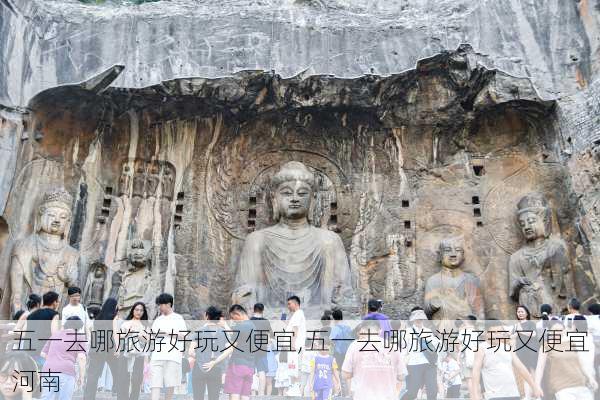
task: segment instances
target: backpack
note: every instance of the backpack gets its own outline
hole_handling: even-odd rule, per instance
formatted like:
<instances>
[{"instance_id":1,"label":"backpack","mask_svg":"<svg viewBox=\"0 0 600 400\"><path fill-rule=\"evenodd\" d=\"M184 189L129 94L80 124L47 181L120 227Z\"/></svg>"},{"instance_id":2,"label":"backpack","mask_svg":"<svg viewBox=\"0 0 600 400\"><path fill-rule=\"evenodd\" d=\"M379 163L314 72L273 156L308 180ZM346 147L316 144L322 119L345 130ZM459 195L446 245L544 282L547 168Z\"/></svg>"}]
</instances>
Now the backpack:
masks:
<instances>
[{"instance_id":1,"label":"backpack","mask_svg":"<svg viewBox=\"0 0 600 400\"><path fill-rule=\"evenodd\" d=\"M438 354L436 350L435 349L431 350L427 345L426 338L421 338L421 347L422 351L428 362L432 365L436 365L438 361Z\"/></svg>"}]
</instances>

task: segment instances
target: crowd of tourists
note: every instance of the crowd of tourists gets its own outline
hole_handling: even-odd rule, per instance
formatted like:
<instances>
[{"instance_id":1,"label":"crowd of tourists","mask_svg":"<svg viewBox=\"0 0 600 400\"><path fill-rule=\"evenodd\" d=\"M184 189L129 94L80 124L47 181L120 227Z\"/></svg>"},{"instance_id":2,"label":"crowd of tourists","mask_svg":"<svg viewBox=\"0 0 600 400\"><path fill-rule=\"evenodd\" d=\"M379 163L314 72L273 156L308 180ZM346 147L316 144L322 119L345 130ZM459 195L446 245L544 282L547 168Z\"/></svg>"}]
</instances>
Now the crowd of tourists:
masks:
<instances>
[{"instance_id":1,"label":"crowd of tourists","mask_svg":"<svg viewBox=\"0 0 600 400\"><path fill-rule=\"evenodd\" d=\"M265 319L265 305L257 303L251 311L236 303L225 312L214 305L207 308L199 325L194 327L173 309L173 295L163 293L156 298L157 318L150 320L147 305L141 302L134 304L125 316L120 314L116 298L108 298L97 313L91 316L81 302L81 289L74 287L68 289L69 303L60 308L60 296L54 292L30 296L26 311L17 312L7 348L0 361L0 398L72 399L76 394L87 400L94 400L99 392L111 393L118 399L135 400L148 391L152 400L171 399L176 394L201 399L217 400L225 394L230 399L247 399L253 396L275 396L303 397L320 400L342 397L361 399L402 400L448 398L492 399L496 400L519 399L598 400L598 365L600 350L600 304L588 305L584 316L578 299L572 299L565 315L554 315L551 305L541 306L542 320L532 320L530 311L523 305L516 306L514 321L478 320L473 316L451 323L468 337L479 333L482 344L475 350L462 338L457 349L435 350L446 339L420 306L413 308L407 321L392 321L383 313L381 300L369 300L367 313L359 321L345 320L341 309L326 310L319 322L319 329L311 335L300 299L294 295L287 299L288 314L277 321ZM389 346L401 331L418 334L419 346ZM291 340L282 349L275 322L282 323ZM156 333L169 334L163 346L143 346L157 338ZM262 351L254 351L255 342L249 338L260 331ZM100 338L114 346L99 348ZM191 332L203 340L186 340ZM569 351L575 342L582 351ZM500 338L513 346L500 345ZM583 334L574 342L574 333Z\"/></svg>"}]
</instances>

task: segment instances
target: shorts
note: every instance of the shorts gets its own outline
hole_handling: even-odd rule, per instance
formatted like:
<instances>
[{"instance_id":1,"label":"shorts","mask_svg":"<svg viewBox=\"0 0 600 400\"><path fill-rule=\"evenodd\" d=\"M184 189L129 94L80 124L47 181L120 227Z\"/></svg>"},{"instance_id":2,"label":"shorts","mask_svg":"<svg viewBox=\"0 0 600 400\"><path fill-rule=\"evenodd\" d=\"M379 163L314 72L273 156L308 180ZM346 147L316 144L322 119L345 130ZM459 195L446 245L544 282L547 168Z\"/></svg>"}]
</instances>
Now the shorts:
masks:
<instances>
[{"instance_id":1,"label":"shorts","mask_svg":"<svg viewBox=\"0 0 600 400\"><path fill-rule=\"evenodd\" d=\"M150 362L151 380L151 388L167 388L180 386L182 382L182 370L181 363L170 360L153 360Z\"/></svg>"},{"instance_id":2,"label":"shorts","mask_svg":"<svg viewBox=\"0 0 600 400\"><path fill-rule=\"evenodd\" d=\"M312 395L313 400L329 400L331 397L331 388L322 388L320 389L315 389L313 392L313 397Z\"/></svg>"},{"instance_id":3,"label":"shorts","mask_svg":"<svg viewBox=\"0 0 600 400\"><path fill-rule=\"evenodd\" d=\"M250 396L252 392L252 386L254 371L254 369L245 365L230 364L227 368L224 385L224 392L228 394L235 394L243 396Z\"/></svg>"},{"instance_id":4,"label":"shorts","mask_svg":"<svg viewBox=\"0 0 600 400\"><path fill-rule=\"evenodd\" d=\"M267 354L263 354L265 355L259 355L255 360L255 368L257 372L265 372L265 373L269 371L269 367Z\"/></svg>"},{"instance_id":5,"label":"shorts","mask_svg":"<svg viewBox=\"0 0 600 400\"><path fill-rule=\"evenodd\" d=\"M589 388L585 386L579 386L577 387L572 387L563 389L556 392L555 395L556 400L593 400L594 396L593 392Z\"/></svg>"}]
</instances>

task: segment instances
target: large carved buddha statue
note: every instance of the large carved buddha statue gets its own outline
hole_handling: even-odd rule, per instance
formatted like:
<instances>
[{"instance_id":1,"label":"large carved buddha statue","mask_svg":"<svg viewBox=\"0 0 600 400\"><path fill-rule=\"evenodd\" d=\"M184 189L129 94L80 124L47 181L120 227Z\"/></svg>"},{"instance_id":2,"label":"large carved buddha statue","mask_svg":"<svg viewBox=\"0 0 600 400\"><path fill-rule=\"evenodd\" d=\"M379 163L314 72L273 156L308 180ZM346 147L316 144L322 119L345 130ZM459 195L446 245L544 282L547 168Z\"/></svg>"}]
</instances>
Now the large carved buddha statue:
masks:
<instances>
[{"instance_id":1,"label":"large carved buddha statue","mask_svg":"<svg viewBox=\"0 0 600 400\"><path fill-rule=\"evenodd\" d=\"M12 310L22 309L26 298L29 294L34 293L41 295L50 290L57 292L63 299L68 287L75 284L78 268L79 252L68 244L68 232L71 220L72 196L63 189L56 189L45 194L39 207L34 232L30 236L16 243L11 254L10 265L10 297Z\"/></svg>"},{"instance_id":2,"label":"large carved buddha statue","mask_svg":"<svg viewBox=\"0 0 600 400\"><path fill-rule=\"evenodd\" d=\"M330 305L339 303L342 289L348 287L349 277L349 265L341 238L334 232L311 225L307 217L309 213L314 187L315 176L303 163L291 161L285 164L272 178L270 185L271 197L276 225L253 232L247 236L241 255L234 298L245 303L260 302L275 308L280 307L284 304L288 295L295 294L301 298L303 307Z\"/></svg>"},{"instance_id":3,"label":"large carved buddha statue","mask_svg":"<svg viewBox=\"0 0 600 400\"><path fill-rule=\"evenodd\" d=\"M461 236L447 238L441 241L439 247L439 258L441 265L441 271L433 275L426 281L425 292L425 310L433 319L442 320L451 320L464 318L469 315L473 315L480 319L484 317L484 309L479 280L475 275L461 270L464 262L464 240Z\"/></svg>"},{"instance_id":4,"label":"large carved buddha statue","mask_svg":"<svg viewBox=\"0 0 600 400\"><path fill-rule=\"evenodd\" d=\"M560 309L566 299L568 288L568 274L570 268L566 243L559 237L551 237L551 211L544 196L538 193L532 193L522 198L517 205L517 212L518 222L525 240L525 245L511 256L509 262L509 276L510 296L517 302L526 306L534 316L539 317L540 305L545 303L554 305L554 309Z\"/></svg>"}]
</instances>

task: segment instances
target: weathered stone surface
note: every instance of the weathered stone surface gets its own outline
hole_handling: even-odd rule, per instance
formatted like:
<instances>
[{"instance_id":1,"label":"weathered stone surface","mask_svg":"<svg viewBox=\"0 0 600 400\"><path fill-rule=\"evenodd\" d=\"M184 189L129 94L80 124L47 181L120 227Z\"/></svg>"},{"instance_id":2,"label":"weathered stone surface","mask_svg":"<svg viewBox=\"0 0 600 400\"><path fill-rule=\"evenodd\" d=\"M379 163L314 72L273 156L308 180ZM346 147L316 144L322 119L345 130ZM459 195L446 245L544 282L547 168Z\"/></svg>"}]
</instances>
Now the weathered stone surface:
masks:
<instances>
[{"instance_id":1,"label":"weathered stone surface","mask_svg":"<svg viewBox=\"0 0 600 400\"><path fill-rule=\"evenodd\" d=\"M305 70L311 74L331 74L342 77L356 77L368 74L388 75L414 68L416 61L456 47L462 43L471 43L487 68L498 68L514 75L530 77L544 96L570 95L594 80L599 68L599 10L595 1L587 0L512 1L426 0L323 0L312 2L288 0L176 0L147 3L140 6L108 4L98 5L83 4L76 0L3 0L0 4L0 52L0 104L24 106L38 92L55 86L83 81L115 64L122 64L129 67L114 84L125 87L145 87L169 79L192 76L221 77L249 69L273 70L287 78Z\"/></svg>"},{"instance_id":2,"label":"weathered stone surface","mask_svg":"<svg viewBox=\"0 0 600 400\"><path fill-rule=\"evenodd\" d=\"M75 196L70 242L81 254L80 278L88 276L88 268L99 263L107 267L109 281L119 282L118 272L130 238L150 241L152 250L152 279L158 290L174 291L178 310L189 316L211 303L224 304L230 302L242 247L249 232L273 225L271 203L267 196L271 175L286 161L299 161L319 173L312 224L339 234L349 259L351 272L369 296L385 298L388 314L405 317L412 306L423 303L425 280L439 271L438 244L443 237L462 235L465 239L465 271L480 278L487 317L510 315L508 258L522 246L521 234L515 222L516 204L525 194L536 191L546 195L551 206L553 230L567 242L568 263L575 280L572 294L590 302L599 291L593 271L594 248L583 240L571 166L565 163L564 139L555 101L541 99L530 81L476 64L479 57L468 45L419 61L415 69L385 77L372 75L351 79L325 75L284 78L274 73L247 71L229 77L175 79L144 88L120 88L106 87L119 68L80 84L45 90L30 101L25 115L27 138L20 144L15 177L4 213L14 242L32 232L31 217L45 187L61 184Z\"/></svg>"}]
</instances>

